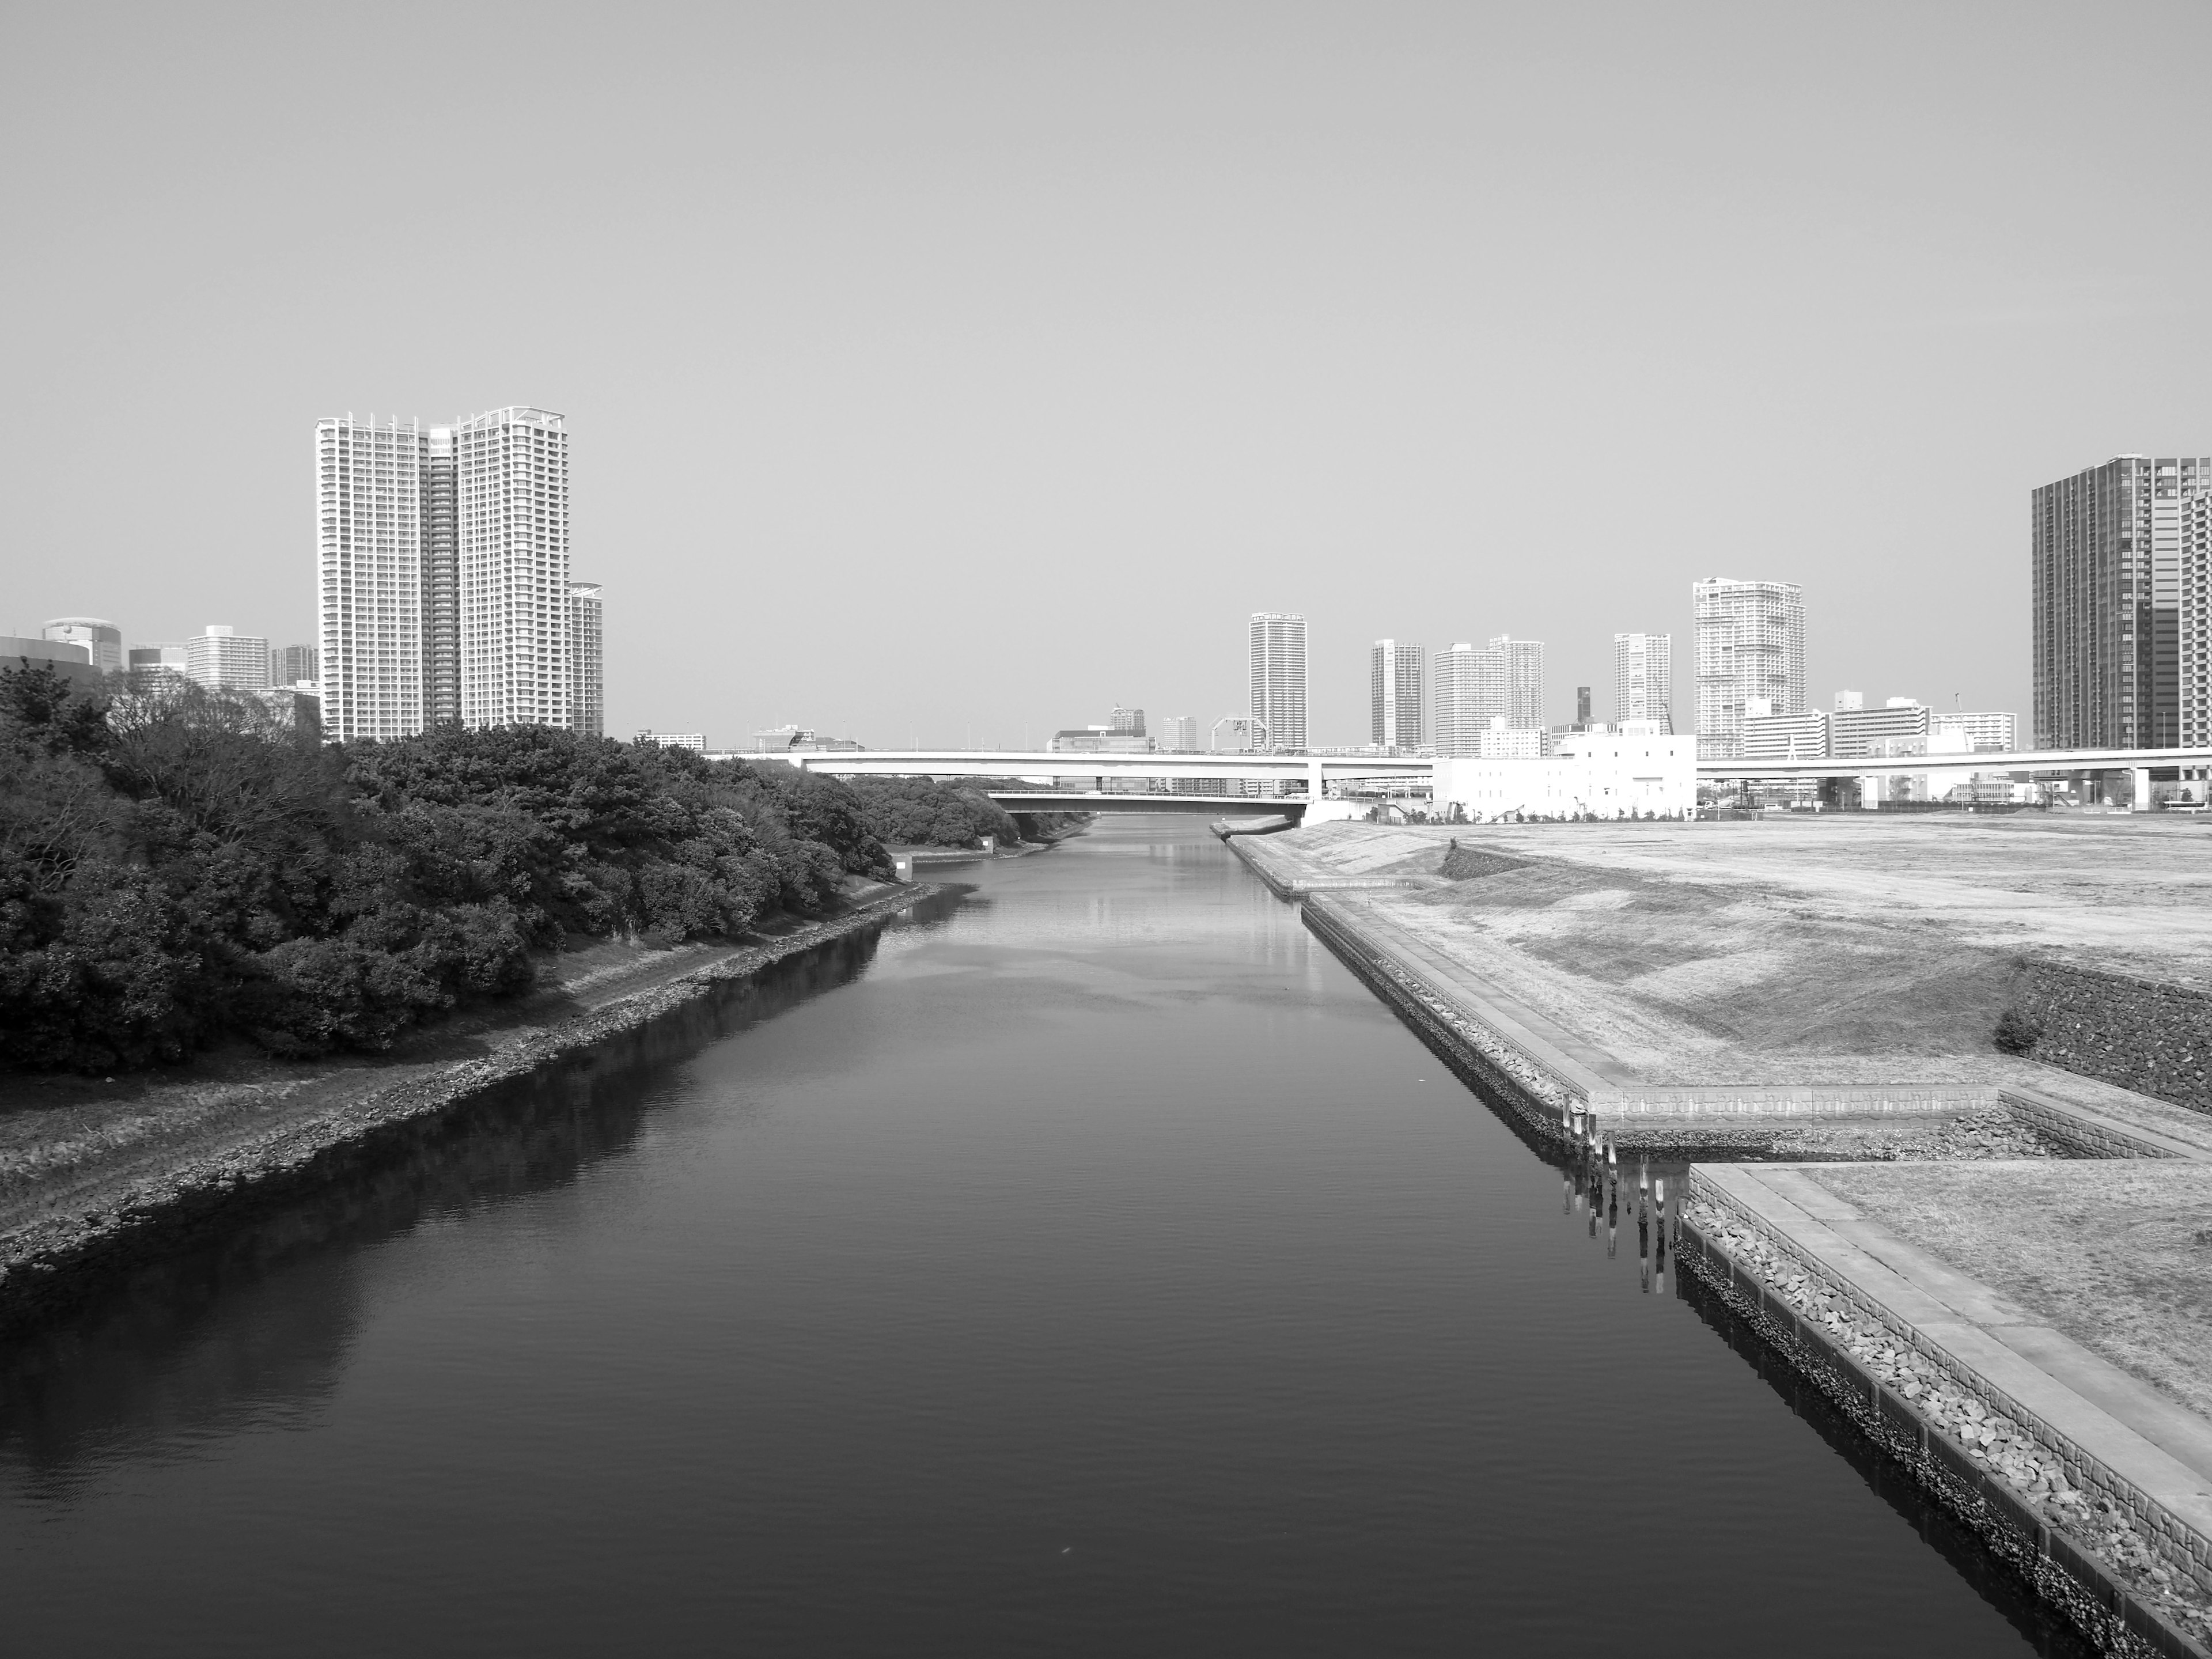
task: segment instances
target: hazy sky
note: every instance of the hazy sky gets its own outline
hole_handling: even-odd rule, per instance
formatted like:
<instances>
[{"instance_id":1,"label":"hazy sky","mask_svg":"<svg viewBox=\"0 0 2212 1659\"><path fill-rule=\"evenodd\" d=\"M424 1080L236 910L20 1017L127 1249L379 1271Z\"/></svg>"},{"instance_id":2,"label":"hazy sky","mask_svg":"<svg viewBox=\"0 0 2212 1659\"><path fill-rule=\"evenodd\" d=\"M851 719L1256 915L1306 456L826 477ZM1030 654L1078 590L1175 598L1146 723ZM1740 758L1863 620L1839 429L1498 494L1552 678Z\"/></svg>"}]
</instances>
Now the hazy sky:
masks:
<instances>
[{"instance_id":1,"label":"hazy sky","mask_svg":"<svg viewBox=\"0 0 2212 1659\"><path fill-rule=\"evenodd\" d=\"M2028 490L2118 452L2212 452L2208 5L834 5L37 6L6 0L0 45L0 632L88 611L152 641L222 622L285 642L313 638L313 423L346 410L436 419L527 402L569 417L574 574L605 583L610 731L702 728L719 744L785 719L889 743L1018 744L1127 702L1212 720L1243 708L1246 615L1293 609L1310 617L1314 742L1364 742L1370 641L1545 640L1552 718L1589 681L1605 713L1614 630L1670 630L1689 697L1692 579L1716 574L1802 582L1815 704L1839 688L2027 712Z\"/></svg>"}]
</instances>

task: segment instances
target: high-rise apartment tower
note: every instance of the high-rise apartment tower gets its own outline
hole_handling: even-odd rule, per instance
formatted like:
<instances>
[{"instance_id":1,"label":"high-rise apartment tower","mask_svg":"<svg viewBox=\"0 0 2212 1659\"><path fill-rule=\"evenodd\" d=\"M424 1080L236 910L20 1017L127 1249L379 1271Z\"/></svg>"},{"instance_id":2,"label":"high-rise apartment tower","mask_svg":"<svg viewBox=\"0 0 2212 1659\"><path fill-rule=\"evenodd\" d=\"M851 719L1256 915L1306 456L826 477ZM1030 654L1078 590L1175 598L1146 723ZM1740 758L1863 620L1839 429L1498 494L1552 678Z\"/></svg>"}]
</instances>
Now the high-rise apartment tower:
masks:
<instances>
[{"instance_id":1,"label":"high-rise apartment tower","mask_svg":"<svg viewBox=\"0 0 2212 1659\"><path fill-rule=\"evenodd\" d=\"M237 635L229 625L209 625L202 635L186 641L186 672L191 679L212 690L266 690L270 684L270 653L267 638Z\"/></svg>"},{"instance_id":2,"label":"high-rise apartment tower","mask_svg":"<svg viewBox=\"0 0 2212 1659\"><path fill-rule=\"evenodd\" d=\"M422 496L422 646L424 715L428 726L453 726L460 722L459 603L458 560L458 474L453 428L433 427L425 434Z\"/></svg>"},{"instance_id":3,"label":"high-rise apartment tower","mask_svg":"<svg viewBox=\"0 0 2212 1659\"><path fill-rule=\"evenodd\" d=\"M2181 743L2193 746L2212 744L2212 489L2205 489L2185 500L2182 510L2179 579L2179 598L2178 672Z\"/></svg>"},{"instance_id":4,"label":"high-rise apartment tower","mask_svg":"<svg viewBox=\"0 0 2212 1659\"><path fill-rule=\"evenodd\" d=\"M2212 458L2122 456L2032 492L2032 581L2034 747L2161 747L2184 741L2184 569L2188 509L2212 484ZM2204 643L2191 637L2189 655L2200 677ZM2202 633L2202 611L2197 611L2190 633Z\"/></svg>"},{"instance_id":5,"label":"high-rise apartment tower","mask_svg":"<svg viewBox=\"0 0 2212 1659\"><path fill-rule=\"evenodd\" d=\"M573 683L573 730L593 738L605 736L603 611L599 584L572 581L568 587L568 652Z\"/></svg>"},{"instance_id":6,"label":"high-rise apartment tower","mask_svg":"<svg viewBox=\"0 0 2212 1659\"><path fill-rule=\"evenodd\" d=\"M1540 729L1544 725L1543 642L1514 639L1505 635L1491 639L1488 648L1498 653L1504 667L1505 705L1502 711L1509 729Z\"/></svg>"},{"instance_id":7,"label":"high-rise apartment tower","mask_svg":"<svg viewBox=\"0 0 2212 1659\"><path fill-rule=\"evenodd\" d=\"M1661 732L1671 734L1672 678L1671 674L1671 635L1663 633L1618 633L1614 635L1613 715L1616 722L1632 720L1662 721Z\"/></svg>"},{"instance_id":8,"label":"high-rise apartment tower","mask_svg":"<svg viewBox=\"0 0 2212 1659\"><path fill-rule=\"evenodd\" d=\"M1504 654L1494 646L1480 649L1468 642L1457 642L1434 657L1434 696L1431 706L1431 747L1437 757L1480 757L1482 734L1490 729L1492 719L1508 716L1507 672Z\"/></svg>"},{"instance_id":9,"label":"high-rise apartment tower","mask_svg":"<svg viewBox=\"0 0 2212 1659\"><path fill-rule=\"evenodd\" d=\"M1249 628L1249 714L1266 727L1270 748L1286 750L1304 750L1307 746L1306 708L1307 681L1305 618L1301 615L1285 613L1253 613Z\"/></svg>"},{"instance_id":10,"label":"high-rise apartment tower","mask_svg":"<svg viewBox=\"0 0 2212 1659\"><path fill-rule=\"evenodd\" d=\"M1428 741L1424 710L1426 679L1425 648L1421 645L1385 639L1374 642L1370 655L1370 742L1379 746L1413 749Z\"/></svg>"},{"instance_id":11,"label":"high-rise apartment tower","mask_svg":"<svg viewBox=\"0 0 2212 1659\"><path fill-rule=\"evenodd\" d=\"M471 728L527 723L565 727L571 723L573 692L568 652L568 483L567 441L562 416L534 408L510 407L473 416L454 427L460 720Z\"/></svg>"},{"instance_id":12,"label":"high-rise apartment tower","mask_svg":"<svg viewBox=\"0 0 2212 1659\"><path fill-rule=\"evenodd\" d=\"M319 422L317 430L319 642L323 730L332 741L395 738L419 732L424 726L422 495L425 436L417 422L356 421L351 416Z\"/></svg>"},{"instance_id":13,"label":"high-rise apartment tower","mask_svg":"<svg viewBox=\"0 0 2212 1659\"><path fill-rule=\"evenodd\" d=\"M1698 635L1698 747L1700 758L1740 759L1741 729L1747 699L1765 699L1773 715L1797 714L1806 709L1803 603L1802 587L1791 583L1713 578L1692 584Z\"/></svg>"}]
</instances>

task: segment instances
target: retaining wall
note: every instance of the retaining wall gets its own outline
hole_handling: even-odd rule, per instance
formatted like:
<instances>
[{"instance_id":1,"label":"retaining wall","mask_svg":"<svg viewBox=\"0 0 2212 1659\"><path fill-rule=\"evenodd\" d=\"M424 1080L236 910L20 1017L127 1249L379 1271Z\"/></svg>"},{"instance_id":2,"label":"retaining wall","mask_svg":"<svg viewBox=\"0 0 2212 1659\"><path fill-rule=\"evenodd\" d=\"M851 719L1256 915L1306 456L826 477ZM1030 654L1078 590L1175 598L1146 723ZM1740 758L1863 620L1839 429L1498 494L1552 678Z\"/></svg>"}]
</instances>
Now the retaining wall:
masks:
<instances>
[{"instance_id":1,"label":"retaining wall","mask_svg":"<svg viewBox=\"0 0 2212 1659\"><path fill-rule=\"evenodd\" d=\"M2190 988L2051 962L2028 961L2022 963L2016 1005L2040 1030L2031 1054L2037 1060L2212 1114L2212 995Z\"/></svg>"}]
</instances>

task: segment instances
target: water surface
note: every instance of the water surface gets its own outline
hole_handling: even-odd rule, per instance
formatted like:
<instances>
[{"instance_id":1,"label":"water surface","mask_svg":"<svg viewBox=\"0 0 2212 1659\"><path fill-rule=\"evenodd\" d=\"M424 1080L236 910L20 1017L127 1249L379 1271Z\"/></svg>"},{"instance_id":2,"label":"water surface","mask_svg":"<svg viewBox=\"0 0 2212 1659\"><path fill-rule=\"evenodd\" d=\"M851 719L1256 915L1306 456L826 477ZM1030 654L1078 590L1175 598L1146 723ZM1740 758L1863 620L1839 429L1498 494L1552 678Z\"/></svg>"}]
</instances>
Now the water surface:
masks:
<instances>
[{"instance_id":1,"label":"water surface","mask_svg":"<svg viewBox=\"0 0 2212 1659\"><path fill-rule=\"evenodd\" d=\"M0 1363L0 1577L9 1650L39 1655L1224 1653L2069 1653L1982 1557L1773 1369L1724 1316L1644 1285L1630 1228L1613 1257L1543 1164L1194 823L1112 819L1051 854L951 872L969 888L867 939L849 939L581 1065L506 1093L424 1145L117 1291Z\"/></svg>"}]
</instances>

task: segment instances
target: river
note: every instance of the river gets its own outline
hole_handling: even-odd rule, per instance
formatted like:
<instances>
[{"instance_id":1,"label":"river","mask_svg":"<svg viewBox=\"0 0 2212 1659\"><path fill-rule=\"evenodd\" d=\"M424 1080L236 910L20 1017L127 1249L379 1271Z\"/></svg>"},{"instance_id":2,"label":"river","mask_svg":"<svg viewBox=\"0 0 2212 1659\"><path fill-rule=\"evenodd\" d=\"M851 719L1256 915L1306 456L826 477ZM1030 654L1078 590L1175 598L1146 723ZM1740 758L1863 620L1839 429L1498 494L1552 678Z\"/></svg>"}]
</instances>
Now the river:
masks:
<instances>
[{"instance_id":1,"label":"river","mask_svg":"<svg viewBox=\"0 0 2212 1659\"><path fill-rule=\"evenodd\" d=\"M0 1359L0 1630L21 1655L1194 1653L1988 1655L2080 1650L1961 1537L1668 1272L1654 1285L1625 1225L1614 1254L1547 1164L1450 1074L1194 821L1111 819L1048 854L943 871L956 888L876 935L841 942L585 1064L507 1091L440 1133L120 1286Z\"/></svg>"}]
</instances>

